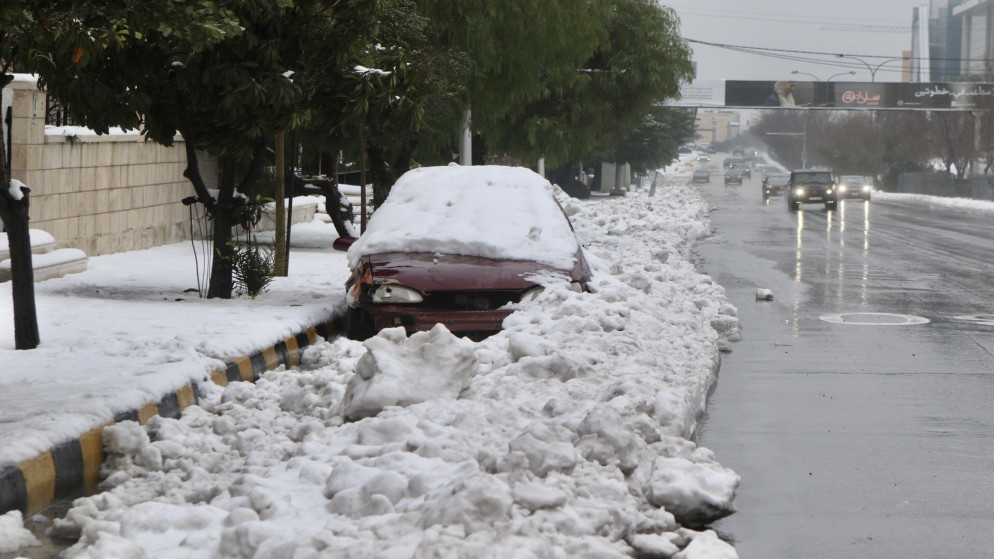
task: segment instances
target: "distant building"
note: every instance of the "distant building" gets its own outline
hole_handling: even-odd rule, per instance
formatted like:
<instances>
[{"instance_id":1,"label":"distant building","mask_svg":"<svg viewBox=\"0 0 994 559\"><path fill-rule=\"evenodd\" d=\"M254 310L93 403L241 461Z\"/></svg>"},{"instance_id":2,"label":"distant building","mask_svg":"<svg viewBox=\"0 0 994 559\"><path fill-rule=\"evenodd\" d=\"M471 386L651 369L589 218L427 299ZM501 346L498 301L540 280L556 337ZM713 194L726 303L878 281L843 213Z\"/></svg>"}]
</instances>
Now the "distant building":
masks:
<instances>
[{"instance_id":1,"label":"distant building","mask_svg":"<svg viewBox=\"0 0 994 559\"><path fill-rule=\"evenodd\" d=\"M737 111L699 108L697 112L696 121L696 144L712 144L722 142L738 136L741 131L740 115Z\"/></svg>"},{"instance_id":2,"label":"distant building","mask_svg":"<svg viewBox=\"0 0 994 559\"><path fill-rule=\"evenodd\" d=\"M994 81L994 0L931 0L929 4L913 8L911 81L921 82Z\"/></svg>"},{"instance_id":3,"label":"distant building","mask_svg":"<svg viewBox=\"0 0 994 559\"><path fill-rule=\"evenodd\" d=\"M994 64L992 60L994 56L994 39L991 34L994 30L994 0L964 0L950 7L951 18L959 20L961 32L961 47L959 69L961 78L973 80L983 79L988 81L994 74Z\"/></svg>"}]
</instances>

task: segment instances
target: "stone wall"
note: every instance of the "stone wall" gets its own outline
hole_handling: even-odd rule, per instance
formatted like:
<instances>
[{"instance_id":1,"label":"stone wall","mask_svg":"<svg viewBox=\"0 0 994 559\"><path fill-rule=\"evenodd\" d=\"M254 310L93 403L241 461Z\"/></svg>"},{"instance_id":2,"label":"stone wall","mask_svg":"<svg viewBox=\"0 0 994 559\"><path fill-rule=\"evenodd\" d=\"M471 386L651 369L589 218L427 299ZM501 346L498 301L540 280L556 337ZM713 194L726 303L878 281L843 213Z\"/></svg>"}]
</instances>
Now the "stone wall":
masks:
<instances>
[{"instance_id":1,"label":"stone wall","mask_svg":"<svg viewBox=\"0 0 994 559\"><path fill-rule=\"evenodd\" d=\"M30 187L31 228L44 230L54 237L58 248L79 248L91 256L153 247L190 239L190 209L180 202L183 198L194 195L193 187L182 174L187 164L181 137L171 148L147 142L136 132L99 135L79 127L45 127L46 93L38 90L33 79L21 76L6 88L4 102L12 108L11 139L11 176ZM201 160L201 170L210 187L216 187L216 163L205 155Z\"/></svg>"}]
</instances>

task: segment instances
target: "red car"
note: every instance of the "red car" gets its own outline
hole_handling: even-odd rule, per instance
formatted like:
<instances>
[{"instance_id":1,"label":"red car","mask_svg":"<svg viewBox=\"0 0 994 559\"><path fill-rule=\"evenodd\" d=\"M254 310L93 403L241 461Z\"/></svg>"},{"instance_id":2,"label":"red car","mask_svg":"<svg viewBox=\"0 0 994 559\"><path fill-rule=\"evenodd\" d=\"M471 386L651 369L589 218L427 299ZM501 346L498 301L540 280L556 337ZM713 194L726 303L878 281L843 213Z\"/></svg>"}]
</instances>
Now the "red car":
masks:
<instances>
[{"instance_id":1,"label":"red car","mask_svg":"<svg viewBox=\"0 0 994 559\"><path fill-rule=\"evenodd\" d=\"M762 185L763 187L763 199L765 200L772 196L780 195L784 193L789 182L790 176L789 174L772 174L764 178Z\"/></svg>"},{"instance_id":2,"label":"red car","mask_svg":"<svg viewBox=\"0 0 994 559\"><path fill-rule=\"evenodd\" d=\"M548 281L568 282L571 290L585 292L591 273L581 245L566 214L554 196L552 184L527 168L493 166L415 168L400 178L382 205L375 211L360 239L340 238L334 248L347 249L352 274L346 285L348 335L354 339L364 339L384 328L403 327L410 333L430 329L440 322L454 333L480 338L500 330L503 321L514 309L509 306L539 294Z\"/></svg>"}]
</instances>

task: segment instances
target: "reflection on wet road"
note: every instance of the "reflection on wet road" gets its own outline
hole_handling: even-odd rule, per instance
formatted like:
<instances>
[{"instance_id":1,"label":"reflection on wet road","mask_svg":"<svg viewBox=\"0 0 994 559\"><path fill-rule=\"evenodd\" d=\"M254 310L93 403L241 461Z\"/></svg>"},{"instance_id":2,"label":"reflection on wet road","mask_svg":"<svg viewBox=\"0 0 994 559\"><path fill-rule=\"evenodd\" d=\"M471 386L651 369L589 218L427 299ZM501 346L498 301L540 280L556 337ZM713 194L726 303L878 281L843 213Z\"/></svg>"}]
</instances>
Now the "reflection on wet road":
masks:
<instances>
[{"instance_id":1,"label":"reflection on wet road","mask_svg":"<svg viewBox=\"0 0 994 559\"><path fill-rule=\"evenodd\" d=\"M739 189L701 188L711 205L715 239L700 245L701 267L723 285L739 313L744 337L724 359L699 441L743 477L735 514L713 527L735 544L742 559L805 559L939 557L994 557L994 547L986 533L994 523L994 282L994 214L926 207L880 197L871 202L845 201L833 212L816 205L802 205L799 213L788 212L782 197L763 203L757 179ZM773 301L756 300L757 289L771 289Z\"/></svg>"}]
</instances>

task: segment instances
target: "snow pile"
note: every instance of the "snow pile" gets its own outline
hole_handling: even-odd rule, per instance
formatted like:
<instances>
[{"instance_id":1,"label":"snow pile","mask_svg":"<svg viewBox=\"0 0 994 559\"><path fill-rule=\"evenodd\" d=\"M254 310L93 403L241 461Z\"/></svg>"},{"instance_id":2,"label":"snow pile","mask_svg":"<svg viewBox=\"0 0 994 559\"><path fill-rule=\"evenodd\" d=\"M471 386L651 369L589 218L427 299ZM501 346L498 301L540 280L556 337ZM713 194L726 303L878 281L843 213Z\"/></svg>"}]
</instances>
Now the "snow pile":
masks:
<instances>
[{"instance_id":1,"label":"snow pile","mask_svg":"<svg viewBox=\"0 0 994 559\"><path fill-rule=\"evenodd\" d=\"M126 421L103 432L110 457L104 467L106 493L78 500L67 516L52 527L56 534L81 538L67 557L404 558L408 557L625 558L727 559L737 557L733 548L703 527L730 512L739 477L692 441L715 377L720 349L738 336L738 322L719 285L694 270L689 253L693 241L709 233L704 204L681 176L660 187L654 199L642 196L584 201L562 199L581 237L592 241L587 249L595 274L591 293L578 293L551 279L542 295L507 318L503 332L479 343L455 337L443 327L408 337L399 329L387 330L363 343L338 339L308 347L299 370L269 372L255 385L206 386L203 404L186 410L180 419L153 418L144 428Z\"/></svg>"}]
</instances>

